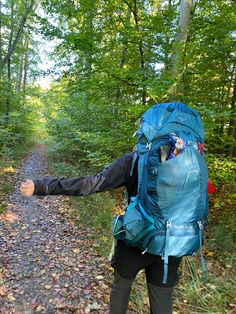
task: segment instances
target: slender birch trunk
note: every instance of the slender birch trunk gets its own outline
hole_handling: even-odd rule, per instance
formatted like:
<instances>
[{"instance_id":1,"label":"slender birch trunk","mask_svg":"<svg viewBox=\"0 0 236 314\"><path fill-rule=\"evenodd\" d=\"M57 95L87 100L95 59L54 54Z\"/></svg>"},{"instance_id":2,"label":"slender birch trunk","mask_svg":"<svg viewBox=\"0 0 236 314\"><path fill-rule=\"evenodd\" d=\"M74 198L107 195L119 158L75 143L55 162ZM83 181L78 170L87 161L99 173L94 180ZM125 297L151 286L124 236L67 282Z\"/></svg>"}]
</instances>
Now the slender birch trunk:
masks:
<instances>
[{"instance_id":1,"label":"slender birch trunk","mask_svg":"<svg viewBox=\"0 0 236 314\"><path fill-rule=\"evenodd\" d=\"M183 67L183 61L184 53L186 45L188 33L190 23L190 19L192 7L192 0L182 0L181 2L179 19L178 28L174 45L172 57L171 73L172 79L172 86L170 92L170 97L173 101L175 98L177 93L177 89L180 87L181 83Z\"/></svg>"},{"instance_id":2,"label":"slender birch trunk","mask_svg":"<svg viewBox=\"0 0 236 314\"><path fill-rule=\"evenodd\" d=\"M33 7L35 0L31 0L30 5L27 7L19 26L16 36L12 42L11 48L8 51L6 55L2 60L2 66L4 66L7 64L8 60L14 52L17 45L21 37L22 33L24 29L25 24L29 14L31 11Z\"/></svg>"},{"instance_id":3,"label":"slender birch trunk","mask_svg":"<svg viewBox=\"0 0 236 314\"><path fill-rule=\"evenodd\" d=\"M136 26L136 29L140 39L139 40L138 46L140 58L140 66L142 73L145 73L145 58L144 47L143 40L142 38L140 29L138 11L137 2L138 1L134 0L133 14ZM145 82L144 83L142 88L141 97L141 101L142 105L146 105L147 91ZM143 76L143 80L145 81L145 74Z\"/></svg>"},{"instance_id":4,"label":"slender birch trunk","mask_svg":"<svg viewBox=\"0 0 236 314\"><path fill-rule=\"evenodd\" d=\"M23 66L24 58L24 54L20 54L22 55L18 56L17 68L16 71L17 75L16 79L15 90L16 93L20 93L22 84L23 72ZM25 45L24 40L25 42L25 37L24 39L22 38L21 42L21 46L24 47Z\"/></svg>"},{"instance_id":5,"label":"slender birch trunk","mask_svg":"<svg viewBox=\"0 0 236 314\"><path fill-rule=\"evenodd\" d=\"M0 79L1 81L2 71L2 52L3 54L2 49L2 1L0 0Z\"/></svg>"},{"instance_id":6,"label":"slender birch trunk","mask_svg":"<svg viewBox=\"0 0 236 314\"><path fill-rule=\"evenodd\" d=\"M23 65L23 86L22 84L23 97L25 100L26 93L27 77L29 65L29 57L28 53L29 45L28 39L26 37L25 47L25 51Z\"/></svg>"},{"instance_id":7,"label":"slender birch trunk","mask_svg":"<svg viewBox=\"0 0 236 314\"><path fill-rule=\"evenodd\" d=\"M236 147L235 143L236 129L236 73L235 71L234 75L233 92L231 104L231 117L229 126L229 130L228 134L232 140L233 142L229 149L229 155L231 158L236 156Z\"/></svg>"},{"instance_id":8,"label":"slender birch trunk","mask_svg":"<svg viewBox=\"0 0 236 314\"><path fill-rule=\"evenodd\" d=\"M124 66L126 59L127 42L127 38L124 38L124 40L122 44L121 55L120 61L119 64L119 69L122 69ZM127 16L124 23L123 24L125 28L131 27L130 26L131 11L129 8L128 11ZM116 105L120 102L121 96L121 91L119 87L118 87L116 91L115 99L115 103ZM113 114L116 114L117 112L117 108L114 108L113 110Z\"/></svg>"},{"instance_id":9,"label":"slender birch trunk","mask_svg":"<svg viewBox=\"0 0 236 314\"><path fill-rule=\"evenodd\" d=\"M10 106L11 90L11 56L10 54L7 60L7 94L5 107L5 111L6 123L8 122L10 110ZM9 40L8 45L8 54L11 49L14 31L14 9L15 1L13 0L11 0L11 17L10 15L11 24Z\"/></svg>"}]
</instances>

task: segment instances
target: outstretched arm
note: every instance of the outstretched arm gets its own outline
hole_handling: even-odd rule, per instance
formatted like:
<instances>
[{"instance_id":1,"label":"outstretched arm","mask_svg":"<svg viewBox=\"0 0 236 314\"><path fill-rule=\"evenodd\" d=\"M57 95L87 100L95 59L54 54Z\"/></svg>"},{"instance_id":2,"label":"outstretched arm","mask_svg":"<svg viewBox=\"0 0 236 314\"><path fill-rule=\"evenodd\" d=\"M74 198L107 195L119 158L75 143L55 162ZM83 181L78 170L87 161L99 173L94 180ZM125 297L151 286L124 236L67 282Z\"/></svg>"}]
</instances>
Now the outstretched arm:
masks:
<instances>
[{"instance_id":1,"label":"outstretched arm","mask_svg":"<svg viewBox=\"0 0 236 314\"><path fill-rule=\"evenodd\" d=\"M131 153L123 156L115 161L110 165L97 174L93 176L88 176L76 178L68 179L62 179L47 177L42 178L34 180L28 180L21 185L21 191L23 195L27 196L31 196L32 194L39 195L57 195L61 194L66 195L73 195L84 196L98 192L106 191L117 188L121 186L125 185L127 175L129 175L130 170L132 162L133 154Z\"/></svg>"}]
</instances>

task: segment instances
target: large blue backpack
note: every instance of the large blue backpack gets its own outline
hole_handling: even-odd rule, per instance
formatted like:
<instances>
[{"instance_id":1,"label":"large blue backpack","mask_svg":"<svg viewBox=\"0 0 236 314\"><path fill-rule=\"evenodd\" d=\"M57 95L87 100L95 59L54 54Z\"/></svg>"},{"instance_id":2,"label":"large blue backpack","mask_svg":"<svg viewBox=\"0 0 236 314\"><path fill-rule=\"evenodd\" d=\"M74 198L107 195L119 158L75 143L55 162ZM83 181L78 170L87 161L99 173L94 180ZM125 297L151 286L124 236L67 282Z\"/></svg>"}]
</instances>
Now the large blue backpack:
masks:
<instances>
[{"instance_id":1,"label":"large blue backpack","mask_svg":"<svg viewBox=\"0 0 236 314\"><path fill-rule=\"evenodd\" d=\"M204 132L203 124L197 111L179 102L154 105L141 116L140 128L136 133L138 138L133 161L133 165L138 157L138 195L132 199L125 213L114 218L113 223L113 234L116 239L123 240L127 245L139 247L143 253L147 252L153 254L162 256L164 260L164 270L163 283L167 283L168 269L168 256L180 257L194 254L199 248L200 250L204 278L206 272L202 252L203 230L208 214L207 188L208 174L203 154ZM174 149L173 137L181 140L185 147L178 152L178 156L173 155ZM132 165L131 174L133 170Z\"/></svg>"}]
</instances>

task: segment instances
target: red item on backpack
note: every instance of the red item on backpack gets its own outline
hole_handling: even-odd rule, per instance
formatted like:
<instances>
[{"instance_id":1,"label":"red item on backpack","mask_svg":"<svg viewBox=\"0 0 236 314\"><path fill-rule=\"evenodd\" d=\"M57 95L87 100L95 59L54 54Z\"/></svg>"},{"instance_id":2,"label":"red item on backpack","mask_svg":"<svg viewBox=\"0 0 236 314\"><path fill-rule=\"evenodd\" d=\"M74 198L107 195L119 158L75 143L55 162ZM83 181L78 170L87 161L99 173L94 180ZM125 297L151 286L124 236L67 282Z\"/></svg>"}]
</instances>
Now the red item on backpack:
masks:
<instances>
[{"instance_id":1,"label":"red item on backpack","mask_svg":"<svg viewBox=\"0 0 236 314\"><path fill-rule=\"evenodd\" d=\"M208 194L214 194L215 193L215 189L211 181L208 179Z\"/></svg>"}]
</instances>

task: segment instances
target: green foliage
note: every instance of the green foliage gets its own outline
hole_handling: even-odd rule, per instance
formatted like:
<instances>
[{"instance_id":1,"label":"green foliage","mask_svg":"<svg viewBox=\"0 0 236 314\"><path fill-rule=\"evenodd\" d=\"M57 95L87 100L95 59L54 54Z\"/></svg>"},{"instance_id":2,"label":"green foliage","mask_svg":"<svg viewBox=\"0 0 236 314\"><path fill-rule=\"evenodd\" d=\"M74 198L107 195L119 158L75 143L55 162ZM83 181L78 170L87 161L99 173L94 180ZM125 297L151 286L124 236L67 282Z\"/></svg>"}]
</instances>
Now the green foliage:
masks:
<instances>
[{"instance_id":1,"label":"green foliage","mask_svg":"<svg viewBox=\"0 0 236 314\"><path fill-rule=\"evenodd\" d=\"M20 110L18 111L11 112L8 119L3 116L0 122L0 155L6 155L11 158L14 157L15 151L21 145L26 143L29 147L32 144L33 140L32 140L34 136L37 136L37 139L39 139L42 132L42 125L39 120L37 113L33 109L34 107L33 102L25 102L25 104L21 106ZM31 109L29 111L29 104L31 105ZM39 132L40 126L41 130Z\"/></svg>"},{"instance_id":2,"label":"green foliage","mask_svg":"<svg viewBox=\"0 0 236 314\"><path fill-rule=\"evenodd\" d=\"M114 2L97 0L90 3L80 2L75 5L66 0L60 5L57 0L42 2L47 15L58 21L53 24L45 19L41 20L41 31L49 38L60 38L60 43L53 55L59 65L67 65L68 69L60 78L57 83L53 83L49 92L43 95L42 100L47 106L47 130L59 143L63 143L65 152L70 150L70 158L79 158L88 164L99 167L103 166L123 153L131 150L134 143L131 138L135 130L134 123L150 105L167 99L168 91L172 84L170 76L171 57L175 38L180 7L178 1L167 2L151 1L118 1ZM183 73L180 73L180 84L176 101L180 100L197 109L202 115L206 131L206 140L208 151L214 154L230 155L235 144L235 136L229 134L233 119L234 68L235 60L234 50L235 40L234 32L236 21L231 2L224 5L218 0L209 3L203 0L196 3L192 14L183 64Z\"/></svg>"},{"instance_id":3,"label":"green foliage","mask_svg":"<svg viewBox=\"0 0 236 314\"><path fill-rule=\"evenodd\" d=\"M236 198L235 190L236 184L235 180L236 164L235 160L219 155L207 154L207 160L209 172L209 176L213 183L216 189L216 194L210 197L210 218L211 227L209 234L208 246L211 251L217 252L219 259L224 259L225 254L232 254L236 249L236 233L234 223L236 216L234 206Z\"/></svg>"},{"instance_id":4,"label":"green foliage","mask_svg":"<svg viewBox=\"0 0 236 314\"><path fill-rule=\"evenodd\" d=\"M94 173L125 152L131 151L134 143L131 136L136 130L135 122L145 110L155 103L167 101L169 90L174 87L171 78L171 60L178 22L180 6L180 1L122 1L98 0L92 1L44 0L39 3L44 11L43 17L36 14L28 19L28 24L10 60L10 74L4 66L0 74L0 154L3 160L14 160L16 156L26 144L31 145L32 138L37 142L48 136L48 148L57 177L72 177ZM235 159L233 159L235 143L235 36L236 18L233 1L214 0L210 1L201 0L194 3L181 72L175 87L177 91L176 101L182 101L201 112L206 131L207 160L210 178L217 189L217 194L211 197L210 231L208 248L218 254L223 264L226 255L235 250L234 211L234 197L232 188L235 184ZM186 266L185 284L179 287L179 302L177 310L181 313L224 313L232 298L234 282L230 276L216 274L211 269L210 282L206 287L202 287L193 264ZM110 247L110 226L116 201L111 193L103 195L93 195L88 198L72 198L71 203L79 214L79 221L92 227L101 251L106 255ZM33 38L35 28L48 40L59 44L51 56L56 65L55 71L58 78L51 85L50 91L43 91L29 85L37 75L35 52L38 44ZM15 21L20 21L24 12L26 1L3 2L1 16L2 29L1 48L1 60L9 49L11 29L16 35L18 23L12 23L12 15ZM143 297L138 284L133 296L139 312L141 312ZM10 190L11 184L2 181L2 194ZM15 6L11 16L11 3Z\"/></svg>"},{"instance_id":5,"label":"green foliage","mask_svg":"<svg viewBox=\"0 0 236 314\"><path fill-rule=\"evenodd\" d=\"M124 152L132 150L132 135L136 128L133 122L131 127L127 118L129 115L134 122L139 116L133 112L131 106L125 110L117 109L117 112L112 109L106 101L97 100L97 108L93 108L93 105L83 103L83 97L75 96L71 96L65 93L63 88L60 97L56 90L61 89L61 85L55 85L56 91L52 90L45 96L44 100L47 104L52 103L52 107L47 108L46 116L47 120L47 126L49 134L57 141L57 149L61 155L68 154L68 149L70 152L70 159L79 160L90 166L94 166L98 169L109 163L115 158L119 156ZM68 86L69 82L63 81L65 88L69 88Z\"/></svg>"},{"instance_id":6,"label":"green foliage","mask_svg":"<svg viewBox=\"0 0 236 314\"><path fill-rule=\"evenodd\" d=\"M72 165L66 162L61 161L59 162L55 162L54 161L53 166L58 177L72 177L76 175L75 170L75 166Z\"/></svg>"},{"instance_id":7,"label":"green foliage","mask_svg":"<svg viewBox=\"0 0 236 314\"><path fill-rule=\"evenodd\" d=\"M222 155L207 154L207 163L209 171L209 176L212 181L216 186L220 186L223 182L227 182L233 186L235 185L236 160L228 158Z\"/></svg>"},{"instance_id":8,"label":"green foliage","mask_svg":"<svg viewBox=\"0 0 236 314\"><path fill-rule=\"evenodd\" d=\"M6 155L12 159L14 156L14 151L22 144L26 141L29 142L31 141L30 137L32 133L32 117L28 103L29 98L26 96L30 93L33 94L33 90L29 88L30 83L35 79L38 74L36 64L39 59L35 54L37 43L33 36L32 28L29 24L35 22L32 16L33 6L33 1L27 2L21 0L2 1L0 7L0 60L1 58L0 67L0 155Z\"/></svg>"},{"instance_id":9,"label":"green foliage","mask_svg":"<svg viewBox=\"0 0 236 314\"><path fill-rule=\"evenodd\" d=\"M76 205L76 207L80 209L80 219L83 224L87 224L93 228L97 234L97 236L104 240L104 236L111 244L112 237L111 232L111 221L114 216L114 212L113 212L115 204L114 205L114 200L108 193L99 194L90 196L86 198L80 198ZM110 246L105 243L109 251Z\"/></svg>"}]
</instances>

